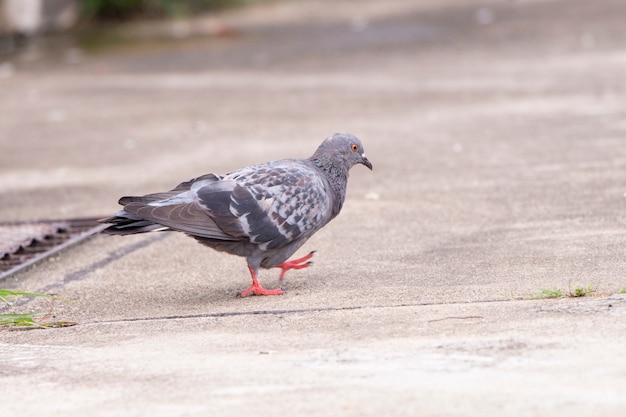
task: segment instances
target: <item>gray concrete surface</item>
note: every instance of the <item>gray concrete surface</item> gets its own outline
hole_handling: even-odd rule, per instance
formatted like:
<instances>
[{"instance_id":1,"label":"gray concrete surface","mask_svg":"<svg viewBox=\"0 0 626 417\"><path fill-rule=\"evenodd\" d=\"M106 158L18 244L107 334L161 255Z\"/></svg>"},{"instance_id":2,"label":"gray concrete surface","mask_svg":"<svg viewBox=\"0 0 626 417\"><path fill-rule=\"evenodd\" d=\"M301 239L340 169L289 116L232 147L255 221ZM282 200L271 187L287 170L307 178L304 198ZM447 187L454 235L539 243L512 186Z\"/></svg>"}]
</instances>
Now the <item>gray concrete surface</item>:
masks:
<instances>
[{"instance_id":1,"label":"gray concrete surface","mask_svg":"<svg viewBox=\"0 0 626 417\"><path fill-rule=\"evenodd\" d=\"M374 1L276 2L206 19L228 28L224 36L142 44L89 54L72 49L55 53L37 48L0 70L0 219L13 220L109 215L120 195L158 191L205 172L224 172L250 163L291 156L309 156L323 137L335 131L350 131L362 139L375 171L354 168L344 212L301 250L317 250L314 267L288 274L283 297L234 297L250 283L243 260L213 252L178 234L116 238L101 235L0 284L4 287L58 294L57 319L79 321L79 326L62 329L0 332L0 395L3 416L107 415L358 416L621 416L626 408L626 296L617 293L626 287L626 32L622 23L626 8L621 0L583 1ZM590 286L596 290L592 297L532 300L540 288L568 290ZM278 283L278 271L266 271L260 278L268 288Z\"/></svg>"}]
</instances>

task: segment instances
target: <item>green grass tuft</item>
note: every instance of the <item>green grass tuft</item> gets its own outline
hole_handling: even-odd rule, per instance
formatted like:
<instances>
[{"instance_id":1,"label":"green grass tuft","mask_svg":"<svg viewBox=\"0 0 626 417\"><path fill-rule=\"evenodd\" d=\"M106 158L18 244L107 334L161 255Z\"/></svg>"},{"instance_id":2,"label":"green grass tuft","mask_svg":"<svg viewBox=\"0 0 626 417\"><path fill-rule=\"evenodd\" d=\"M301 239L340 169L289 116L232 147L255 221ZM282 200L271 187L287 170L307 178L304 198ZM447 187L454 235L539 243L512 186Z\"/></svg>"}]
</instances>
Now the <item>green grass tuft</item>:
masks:
<instances>
[{"instance_id":1,"label":"green grass tuft","mask_svg":"<svg viewBox=\"0 0 626 417\"><path fill-rule=\"evenodd\" d=\"M532 298L539 299L545 299L560 298L564 295L563 294L562 290L558 289L539 289Z\"/></svg>"},{"instance_id":2,"label":"green grass tuft","mask_svg":"<svg viewBox=\"0 0 626 417\"><path fill-rule=\"evenodd\" d=\"M0 300L7 305L9 312L0 314L0 327L19 328L34 328L57 327L64 327L74 325L78 323L72 322L47 321L50 317L54 317L53 309L55 298L48 294L0 289ZM18 313L10 312L16 301L21 297L33 297L46 298L50 299L50 304L49 311L45 312Z\"/></svg>"},{"instance_id":3,"label":"green grass tuft","mask_svg":"<svg viewBox=\"0 0 626 417\"><path fill-rule=\"evenodd\" d=\"M595 292L595 289L590 285L587 287L578 287L573 289L572 291L571 287L567 295L570 297L575 297L573 298L589 296Z\"/></svg>"},{"instance_id":4,"label":"green grass tuft","mask_svg":"<svg viewBox=\"0 0 626 417\"><path fill-rule=\"evenodd\" d=\"M597 290L591 285L590 285L586 287L576 287L572 289L571 287L566 291L557 288L551 289L540 289L530 298L537 299L550 299L566 297L574 298L583 297L589 296Z\"/></svg>"},{"instance_id":5,"label":"green grass tuft","mask_svg":"<svg viewBox=\"0 0 626 417\"><path fill-rule=\"evenodd\" d=\"M8 304L12 304L10 300L13 298L17 298L21 296L40 297L52 297L48 294L29 292L19 291L15 291L4 289L0 289L0 300Z\"/></svg>"},{"instance_id":6,"label":"green grass tuft","mask_svg":"<svg viewBox=\"0 0 626 417\"><path fill-rule=\"evenodd\" d=\"M0 314L0 326L11 327L9 326L24 327L30 327L38 325L36 320L41 313L6 313L4 314Z\"/></svg>"}]
</instances>

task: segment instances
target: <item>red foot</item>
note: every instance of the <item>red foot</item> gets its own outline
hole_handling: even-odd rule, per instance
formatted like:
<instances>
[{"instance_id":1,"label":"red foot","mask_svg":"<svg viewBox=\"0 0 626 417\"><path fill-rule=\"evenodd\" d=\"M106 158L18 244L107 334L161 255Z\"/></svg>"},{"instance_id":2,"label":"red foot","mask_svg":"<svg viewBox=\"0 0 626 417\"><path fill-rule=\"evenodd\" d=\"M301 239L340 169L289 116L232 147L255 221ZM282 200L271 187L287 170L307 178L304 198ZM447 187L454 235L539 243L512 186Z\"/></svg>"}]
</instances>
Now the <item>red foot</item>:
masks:
<instances>
[{"instance_id":1,"label":"red foot","mask_svg":"<svg viewBox=\"0 0 626 417\"><path fill-rule=\"evenodd\" d=\"M312 263L311 261L304 263L307 261L314 255L315 251L311 251L310 253L303 257L289 261L284 262L276 267L281 269L282 271L280 276L280 280L284 280L286 272L291 269L302 269L310 266Z\"/></svg>"},{"instance_id":2,"label":"red foot","mask_svg":"<svg viewBox=\"0 0 626 417\"><path fill-rule=\"evenodd\" d=\"M283 292L280 288L274 289L269 290L264 288L259 285L255 285L253 284L252 286L240 293L240 297L245 297L251 294L258 295L281 295L284 293Z\"/></svg>"},{"instance_id":3,"label":"red foot","mask_svg":"<svg viewBox=\"0 0 626 417\"><path fill-rule=\"evenodd\" d=\"M245 297L251 294L258 295L282 295L283 291L280 288L268 290L263 288L258 281L254 268L249 265L248 266L253 282L252 285L247 289L240 293L240 297Z\"/></svg>"}]
</instances>

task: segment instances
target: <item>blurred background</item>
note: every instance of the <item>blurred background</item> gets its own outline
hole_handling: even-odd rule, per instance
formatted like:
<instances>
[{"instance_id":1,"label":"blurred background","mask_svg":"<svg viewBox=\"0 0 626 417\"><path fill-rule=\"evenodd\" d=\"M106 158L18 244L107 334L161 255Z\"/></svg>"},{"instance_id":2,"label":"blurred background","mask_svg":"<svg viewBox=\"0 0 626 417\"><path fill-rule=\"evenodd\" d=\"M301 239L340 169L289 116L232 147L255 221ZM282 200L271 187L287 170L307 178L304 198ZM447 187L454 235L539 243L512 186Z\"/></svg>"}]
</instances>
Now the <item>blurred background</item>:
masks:
<instances>
[{"instance_id":1,"label":"blurred background","mask_svg":"<svg viewBox=\"0 0 626 417\"><path fill-rule=\"evenodd\" d=\"M34 42L37 37L70 34L78 46L90 49L106 44L117 42L129 42L145 36L171 36L177 38L183 38L190 35L189 19L201 13L208 13L231 8L239 7L256 2L252 0L109 0L0 0L0 54L11 54ZM169 20L176 20L180 25L163 29L160 25ZM138 27L125 33L121 28L125 23L128 31L129 22ZM145 24L150 21L160 21L160 24L148 25L148 29Z\"/></svg>"}]
</instances>

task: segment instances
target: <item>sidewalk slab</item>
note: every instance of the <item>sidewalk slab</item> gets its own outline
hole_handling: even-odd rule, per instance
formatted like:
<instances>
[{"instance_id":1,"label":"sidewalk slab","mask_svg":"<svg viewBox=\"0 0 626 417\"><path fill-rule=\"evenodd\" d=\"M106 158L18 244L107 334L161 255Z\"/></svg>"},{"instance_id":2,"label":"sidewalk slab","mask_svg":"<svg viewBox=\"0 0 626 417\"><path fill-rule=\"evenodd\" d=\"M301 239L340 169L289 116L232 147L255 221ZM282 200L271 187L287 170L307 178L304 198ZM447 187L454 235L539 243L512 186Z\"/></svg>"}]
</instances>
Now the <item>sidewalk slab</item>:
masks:
<instances>
[{"instance_id":1,"label":"sidewalk slab","mask_svg":"<svg viewBox=\"0 0 626 417\"><path fill-rule=\"evenodd\" d=\"M626 42L621 1L475 2L471 0L363 2L335 1L274 2L218 17L236 28L236 36L187 39L178 43L144 43L81 55L80 63L46 58L45 51L16 58L0 82L0 216L3 221L110 216L120 196L157 192L207 172L223 173L253 163L288 157L309 157L324 137L341 130L360 137L375 171L354 167L343 213L308 242L296 256L316 250L313 267L288 273L285 283L278 282L279 271L262 271L261 281L266 288L282 285L285 296L236 298L250 283L244 260L213 251L178 233L124 237L96 236L0 283L0 287L56 294L55 319L80 323L72 328L0 332L0 368L3 415L36 416L75 415L191 415L276 416L280 415L621 416L626 406L625 314L626 262L626 123ZM578 298L534 299L545 289L566 294L590 287L592 295ZM20 309L47 309L49 304L33 301Z\"/></svg>"}]
</instances>

